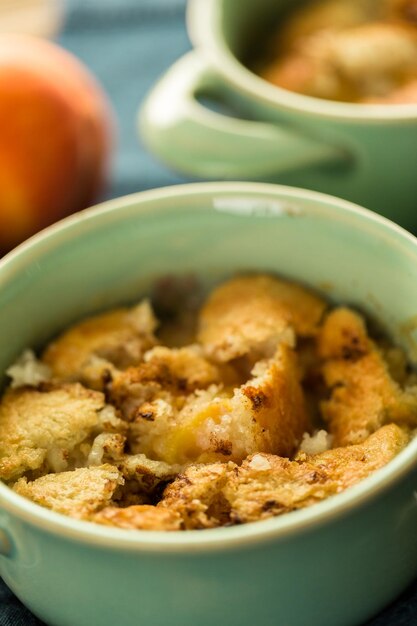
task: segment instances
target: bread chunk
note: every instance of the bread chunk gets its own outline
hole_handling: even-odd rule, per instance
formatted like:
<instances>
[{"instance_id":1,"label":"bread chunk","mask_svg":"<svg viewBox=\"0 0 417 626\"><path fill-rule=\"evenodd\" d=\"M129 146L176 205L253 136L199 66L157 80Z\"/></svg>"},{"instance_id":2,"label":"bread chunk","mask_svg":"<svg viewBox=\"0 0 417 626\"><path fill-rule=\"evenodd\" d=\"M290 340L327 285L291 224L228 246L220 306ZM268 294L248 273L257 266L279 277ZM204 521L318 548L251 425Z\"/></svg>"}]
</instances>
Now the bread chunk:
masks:
<instances>
[{"instance_id":1,"label":"bread chunk","mask_svg":"<svg viewBox=\"0 0 417 626\"><path fill-rule=\"evenodd\" d=\"M170 465L161 461L156 461L148 458L143 454L135 455L124 455L117 465L126 481L134 481L137 489L144 494L152 494L161 484L163 485L175 478L182 468L178 465Z\"/></svg>"},{"instance_id":2,"label":"bread chunk","mask_svg":"<svg viewBox=\"0 0 417 626\"><path fill-rule=\"evenodd\" d=\"M325 301L305 287L268 275L251 275L232 279L222 284L212 292L200 313L198 339L208 354L217 361L224 362L247 355L254 355L256 360L273 355L281 342L294 346L294 332L302 337L315 335L320 321L327 306Z\"/></svg>"},{"instance_id":3,"label":"bread chunk","mask_svg":"<svg viewBox=\"0 0 417 626\"><path fill-rule=\"evenodd\" d=\"M229 479L224 489L224 494L231 507L231 520L235 523L243 523L260 520L279 515L312 505L338 492L336 481L331 480L325 471L318 468L308 461L298 463L289 459L267 454L258 453L249 457L243 463Z\"/></svg>"},{"instance_id":4,"label":"bread chunk","mask_svg":"<svg viewBox=\"0 0 417 626\"><path fill-rule=\"evenodd\" d=\"M60 471L66 468L77 448L96 431L100 432L103 428L101 411L106 407L103 394L87 389L76 383L68 383L56 386L47 386L42 390L30 388L22 388L7 391L0 404L0 478L7 481L15 480L30 470L51 471Z\"/></svg>"},{"instance_id":5,"label":"bread chunk","mask_svg":"<svg viewBox=\"0 0 417 626\"><path fill-rule=\"evenodd\" d=\"M26 478L20 478L14 486L14 490L19 494L48 509L77 518L85 519L109 504L118 486L123 484L123 479L116 467L106 464L101 466L89 468L81 468L71 471L47 475L29 483Z\"/></svg>"},{"instance_id":6,"label":"bread chunk","mask_svg":"<svg viewBox=\"0 0 417 626\"><path fill-rule=\"evenodd\" d=\"M260 520L309 506L338 493L362 480L394 458L405 446L409 441L409 434L394 423L381 428L361 444L333 449L313 456L302 453L293 461L272 455L256 454L245 460L242 465L229 475L222 493L230 504L230 518L235 523L240 523Z\"/></svg>"},{"instance_id":7,"label":"bread chunk","mask_svg":"<svg viewBox=\"0 0 417 626\"><path fill-rule=\"evenodd\" d=\"M217 460L231 460L239 462L249 454L259 450L279 454L290 455L296 448L304 432L310 428L309 419L305 406L295 354L290 348L283 345L278 348L275 358L258 363L253 372L253 377L245 384L233 390L212 386L206 390L198 391L188 397L181 408L168 400L146 405L152 420L140 419L134 427L141 450L148 456L173 464L183 464L193 462L211 462Z\"/></svg>"},{"instance_id":8,"label":"bread chunk","mask_svg":"<svg viewBox=\"0 0 417 626\"><path fill-rule=\"evenodd\" d=\"M87 466L101 465L104 463L115 463L124 457L124 450L126 441L126 437L123 433L103 432L96 436L92 443L87 460Z\"/></svg>"},{"instance_id":9,"label":"bread chunk","mask_svg":"<svg viewBox=\"0 0 417 626\"><path fill-rule=\"evenodd\" d=\"M309 506L337 494L362 480L394 458L409 442L410 436L407 431L394 424L390 424L381 428L362 444L329 450L315 455L300 453L294 461L271 454L259 453L250 456L239 466L232 462L189 465L165 490L158 507L165 508L180 514L184 529L211 528L224 525L257 521Z\"/></svg>"},{"instance_id":10,"label":"bread chunk","mask_svg":"<svg viewBox=\"0 0 417 626\"><path fill-rule=\"evenodd\" d=\"M146 353L145 358L145 364L154 367L158 372L157 378L161 384L170 387L173 385L176 390L190 393L196 389L206 389L209 385L224 382L223 375L224 370L216 366L205 357L200 346L195 344L181 348L169 348L158 346Z\"/></svg>"},{"instance_id":11,"label":"bread chunk","mask_svg":"<svg viewBox=\"0 0 417 626\"><path fill-rule=\"evenodd\" d=\"M183 473L179 475L173 483L166 488L162 499L158 504L158 508L167 509L178 514L182 520L184 529L199 529L216 527L226 522L229 515L229 504L225 499L222 492L229 475L237 466L233 463L222 463L218 462L211 464L191 465L187 467Z\"/></svg>"},{"instance_id":12,"label":"bread chunk","mask_svg":"<svg viewBox=\"0 0 417 626\"><path fill-rule=\"evenodd\" d=\"M360 315L346 308L339 308L330 313L324 323L318 338L319 354L323 361L322 370L324 381L330 392L330 398L321 404L322 413L334 438L334 446L354 444L364 440L384 424L391 422L408 425L412 427L417 425L417 387L410 387L403 390L391 376L388 367L375 343L368 337L364 321Z\"/></svg>"},{"instance_id":13,"label":"bread chunk","mask_svg":"<svg viewBox=\"0 0 417 626\"><path fill-rule=\"evenodd\" d=\"M105 508L91 517L91 521L102 525L116 527L129 530L177 531L182 529L182 524L181 517L176 511L150 505L135 505L122 508L111 506Z\"/></svg>"},{"instance_id":14,"label":"bread chunk","mask_svg":"<svg viewBox=\"0 0 417 626\"><path fill-rule=\"evenodd\" d=\"M205 389L212 384L222 382L221 371L202 355L201 347L193 345L179 349L162 347L157 347L146 353L144 362L136 367L131 367L124 371L116 374L108 388L109 396L114 404L121 410L126 420L131 421L141 417L145 420L153 421L152 407L141 407L145 403L151 403L159 399L174 403L173 397L179 398L179 402L175 403L181 405L181 399L197 389Z\"/></svg>"},{"instance_id":15,"label":"bread chunk","mask_svg":"<svg viewBox=\"0 0 417 626\"><path fill-rule=\"evenodd\" d=\"M79 380L82 375L82 370L93 356L97 356L107 360L116 367L123 368L141 362L144 352L157 343L154 334L157 324L148 300L145 300L133 308L120 308L103 314L88 318L71 327L48 346L43 355L42 359L51 369L54 376L61 380Z\"/></svg>"},{"instance_id":16,"label":"bread chunk","mask_svg":"<svg viewBox=\"0 0 417 626\"><path fill-rule=\"evenodd\" d=\"M339 492L354 485L393 459L410 441L410 431L395 424L387 424L368 437L363 443L344 447L340 447L328 450L313 457L306 457L311 463L321 470L325 470L330 477L337 483Z\"/></svg>"}]
</instances>

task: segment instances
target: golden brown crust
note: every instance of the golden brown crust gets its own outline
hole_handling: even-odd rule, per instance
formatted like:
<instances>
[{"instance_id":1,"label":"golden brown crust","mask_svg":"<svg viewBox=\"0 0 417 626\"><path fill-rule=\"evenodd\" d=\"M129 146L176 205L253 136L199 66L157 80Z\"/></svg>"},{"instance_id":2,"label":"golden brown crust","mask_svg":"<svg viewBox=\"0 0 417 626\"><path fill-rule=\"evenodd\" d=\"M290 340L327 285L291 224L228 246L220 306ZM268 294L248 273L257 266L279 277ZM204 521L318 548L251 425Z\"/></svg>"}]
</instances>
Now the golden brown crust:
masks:
<instances>
[{"instance_id":1,"label":"golden brown crust","mask_svg":"<svg viewBox=\"0 0 417 626\"><path fill-rule=\"evenodd\" d=\"M256 451L265 451L284 456L290 456L298 444L304 432L308 431L311 426L304 399L296 353L291 349L282 344L265 372L240 388L242 398L249 400L252 419L261 429L263 444L256 449L248 450L247 455ZM260 371L260 363L255 367L254 374Z\"/></svg>"},{"instance_id":2,"label":"golden brown crust","mask_svg":"<svg viewBox=\"0 0 417 626\"><path fill-rule=\"evenodd\" d=\"M147 455L171 463L210 462L218 460L231 460L239 462L249 454L259 450L289 455L295 450L304 432L311 427L304 401L295 354L293 350L282 344L273 359L258 363L254 370L254 377L247 383L231 392L214 387L188 396L182 407L176 406L172 399L145 404L150 420L138 419L135 428L140 446Z\"/></svg>"},{"instance_id":3,"label":"golden brown crust","mask_svg":"<svg viewBox=\"0 0 417 626\"><path fill-rule=\"evenodd\" d=\"M181 469L180 465L170 465L161 461L156 461L148 458L143 454L134 455L130 454L123 457L116 463L126 481L127 488L134 486L133 493L152 496L156 489L163 487L177 476ZM130 495L124 493L123 496Z\"/></svg>"},{"instance_id":4,"label":"golden brown crust","mask_svg":"<svg viewBox=\"0 0 417 626\"><path fill-rule=\"evenodd\" d=\"M181 516L173 510L166 509L150 505L133 505L125 508L120 508L111 506L104 509L91 517L90 521L103 525L130 530L176 531L182 530L182 525Z\"/></svg>"},{"instance_id":5,"label":"golden brown crust","mask_svg":"<svg viewBox=\"0 0 417 626\"><path fill-rule=\"evenodd\" d=\"M252 353L258 358L272 355L280 342L293 344L292 327L299 336L311 336L317 332L318 326L327 305L323 300L305 287L267 275L255 275L236 278L223 283L212 292L200 313L198 339L210 356L220 362L228 361Z\"/></svg>"},{"instance_id":6,"label":"golden brown crust","mask_svg":"<svg viewBox=\"0 0 417 626\"><path fill-rule=\"evenodd\" d=\"M410 435L409 431L395 424L388 424L379 429L360 444L336 448L324 452L313 457L308 457L310 462L320 469L324 470L338 483L338 492L352 486L365 478L371 473L384 466L396 456L410 441Z\"/></svg>"},{"instance_id":7,"label":"golden brown crust","mask_svg":"<svg viewBox=\"0 0 417 626\"><path fill-rule=\"evenodd\" d=\"M222 493L230 472L236 468L234 463L217 463L210 464L192 465L187 467L183 473L178 476L172 484L167 487L157 508L167 509L178 514L182 520L184 529L196 529L211 528L221 525L227 521L229 512L229 506Z\"/></svg>"},{"instance_id":8,"label":"golden brown crust","mask_svg":"<svg viewBox=\"0 0 417 626\"><path fill-rule=\"evenodd\" d=\"M318 339L319 354L323 360L322 372L325 383L331 392L330 398L321 404L322 413L329 426L330 431L334 436L334 446L340 446L358 443L386 423L395 422L413 425L417 424L417 393L415 387L403 391L390 375L388 368L375 344L368 337L363 319L357 314L347 308L339 308L330 313L324 323Z\"/></svg>"},{"instance_id":9,"label":"golden brown crust","mask_svg":"<svg viewBox=\"0 0 417 626\"><path fill-rule=\"evenodd\" d=\"M14 490L19 494L46 508L77 518L86 519L95 512L109 504L117 488L123 483L123 479L116 467L109 465L103 465L98 467L77 469L72 471L46 475L32 482L28 482L26 478L20 478L14 486Z\"/></svg>"},{"instance_id":10,"label":"golden brown crust","mask_svg":"<svg viewBox=\"0 0 417 626\"><path fill-rule=\"evenodd\" d=\"M88 365L89 359L93 356L98 356L121 368L140 362L145 351L157 344L154 334L156 322L148 302L144 301L136 307L131 309L117 309L103 314L88 318L71 327L48 346L43 355L42 359L51 369L54 376L63 380L79 380L82 375L83 367Z\"/></svg>"},{"instance_id":11,"label":"golden brown crust","mask_svg":"<svg viewBox=\"0 0 417 626\"><path fill-rule=\"evenodd\" d=\"M88 466L100 465L104 463L113 463L120 462L124 455L126 437L123 433L103 432L96 436L93 441L88 455L87 462Z\"/></svg>"},{"instance_id":12,"label":"golden brown crust","mask_svg":"<svg viewBox=\"0 0 417 626\"><path fill-rule=\"evenodd\" d=\"M184 396L191 393L197 389L205 389L212 384L221 382L221 371L202 355L201 350L198 346L189 346L180 349L161 347L157 347L146 353L144 362L136 367L131 367L122 372L117 373L108 387L109 396L115 405L121 409L128 420L133 420L141 414L140 405L145 402L150 402L161 397L165 397L167 393L179 396ZM137 402L131 402L136 396Z\"/></svg>"},{"instance_id":13,"label":"golden brown crust","mask_svg":"<svg viewBox=\"0 0 417 626\"><path fill-rule=\"evenodd\" d=\"M248 458L230 477L224 489L224 494L231 507L231 519L233 523L243 523L265 519L311 505L337 493L337 484L323 471L307 461L300 463L273 455L259 453Z\"/></svg>"},{"instance_id":14,"label":"golden brown crust","mask_svg":"<svg viewBox=\"0 0 417 626\"><path fill-rule=\"evenodd\" d=\"M165 491L158 506L174 511L180 515L185 529L197 529L257 521L310 506L338 493L362 480L394 458L409 442L409 433L392 423L382 428L372 435L363 444L334 449L312 456L300 453L294 461L271 454L259 453L249 456L239 467L233 463L215 463L188 466Z\"/></svg>"},{"instance_id":15,"label":"golden brown crust","mask_svg":"<svg viewBox=\"0 0 417 626\"><path fill-rule=\"evenodd\" d=\"M256 454L244 461L241 467L231 472L222 492L231 506L230 518L235 523L255 521L306 507L338 493L356 484L393 459L409 442L409 434L398 426L391 424L380 429L361 444L333 449L310 457L303 453L299 454L297 460L292 461L272 455Z\"/></svg>"},{"instance_id":16,"label":"golden brown crust","mask_svg":"<svg viewBox=\"0 0 417 626\"><path fill-rule=\"evenodd\" d=\"M0 477L4 480L15 480L29 470L54 470L54 466L62 465L61 469L65 469L68 460L75 448L100 427L100 412L105 406L104 396L100 393L87 389L76 383L56 386L46 386L43 391L31 388L21 388L9 391L3 396L0 406Z\"/></svg>"},{"instance_id":17,"label":"golden brown crust","mask_svg":"<svg viewBox=\"0 0 417 626\"><path fill-rule=\"evenodd\" d=\"M185 392L189 393L197 389L204 389L213 384L217 384L222 382L222 371L206 359L199 345L192 345L178 349L159 346L150 351L146 355L146 363L143 365L152 366L157 372L161 372L161 385L169 388L173 387L180 392Z\"/></svg>"}]
</instances>

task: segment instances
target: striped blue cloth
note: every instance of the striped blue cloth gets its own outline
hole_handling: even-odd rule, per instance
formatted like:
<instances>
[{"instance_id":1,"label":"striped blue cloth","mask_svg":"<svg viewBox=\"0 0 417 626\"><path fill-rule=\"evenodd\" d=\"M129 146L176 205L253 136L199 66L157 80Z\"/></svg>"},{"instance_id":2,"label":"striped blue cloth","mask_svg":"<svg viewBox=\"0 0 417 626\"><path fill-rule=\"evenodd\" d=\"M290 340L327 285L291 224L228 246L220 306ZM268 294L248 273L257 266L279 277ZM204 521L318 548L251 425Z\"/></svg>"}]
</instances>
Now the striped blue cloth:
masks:
<instances>
[{"instance_id":1,"label":"striped blue cloth","mask_svg":"<svg viewBox=\"0 0 417 626\"><path fill-rule=\"evenodd\" d=\"M138 106L154 82L174 61L191 47L185 29L185 0L67 0L67 11L65 29L60 38L60 43L84 61L96 75L109 95L116 113L118 128L118 143L112 171L112 180L108 192L109 198L149 188L162 186L186 181L166 169L144 150L137 138L135 123ZM415 626L417 622L417 580L394 604L370 622L366 626ZM25 609L0 579L0 626L38 626L42 623ZM173 615L173 625L177 626Z\"/></svg>"}]
</instances>

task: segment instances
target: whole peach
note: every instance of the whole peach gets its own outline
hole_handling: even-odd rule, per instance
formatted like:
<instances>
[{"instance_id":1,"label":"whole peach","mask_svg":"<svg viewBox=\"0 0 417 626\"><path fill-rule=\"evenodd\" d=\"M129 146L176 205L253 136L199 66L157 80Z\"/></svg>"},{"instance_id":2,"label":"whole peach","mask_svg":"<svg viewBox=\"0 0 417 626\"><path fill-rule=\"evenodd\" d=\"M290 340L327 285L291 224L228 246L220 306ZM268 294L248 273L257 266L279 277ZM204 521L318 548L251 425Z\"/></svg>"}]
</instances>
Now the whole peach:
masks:
<instances>
[{"instance_id":1,"label":"whole peach","mask_svg":"<svg viewBox=\"0 0 417 626\"><path fill-rule=\"evenodd\" d=\"M108 170L112 130L112 114L104 93L87 69L72 55L54 44L28 35L0 35L0 253L4 253L35 232L66 215L84 208L93 203L102 189Z\"/></svg>"}]
</instances>

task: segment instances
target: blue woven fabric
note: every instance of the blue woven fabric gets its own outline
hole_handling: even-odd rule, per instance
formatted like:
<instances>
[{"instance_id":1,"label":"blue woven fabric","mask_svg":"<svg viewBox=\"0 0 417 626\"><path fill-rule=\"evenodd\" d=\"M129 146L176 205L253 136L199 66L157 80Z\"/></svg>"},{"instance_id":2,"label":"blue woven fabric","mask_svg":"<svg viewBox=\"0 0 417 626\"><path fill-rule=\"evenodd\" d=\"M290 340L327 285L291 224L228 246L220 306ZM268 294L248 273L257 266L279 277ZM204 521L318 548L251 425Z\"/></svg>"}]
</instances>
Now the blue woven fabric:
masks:
<instances>
[{"instance_id":1,"label":"blue woven fabric","mask_svg":"<svg viewBox=\"0 0 417 626\"><path fill-rule=\"evenodd\" d=\"M113 166L112 181L108 191L109 198L153 187L157 187L187 181L170 172L146 153L137 138L135 123L138 106L151 86L162 73L191 46L186 35L184 19L185 0L67 0L67 12L65 28L59 42L83 60L97 76L111 99L118 122L118 144ZM417 581L390 607L366 626L415 626L417 622ZM38 626L42 623L28 612L0 579L0 626ZM177 626L173 615L173 625Z\"/></svg>"},{"instance_id":2,"label":"blue woven fabric","mask_svg":"<svg viewBox=\"0 0 417 626\"><path fill-rule=\"evenodd\" d=\"M138 139L136 128L136 117L138 106L157 78L178 58L191 47L185 29L185 0L67 0L67 13L64 31L59 42L79 57L96 75L108 94L116 113L118 136L112 179L108 192L111 197L122 195L149 188L182 182L186 180L170 172L145 152Z\"/></svg>"}]
</instances>

